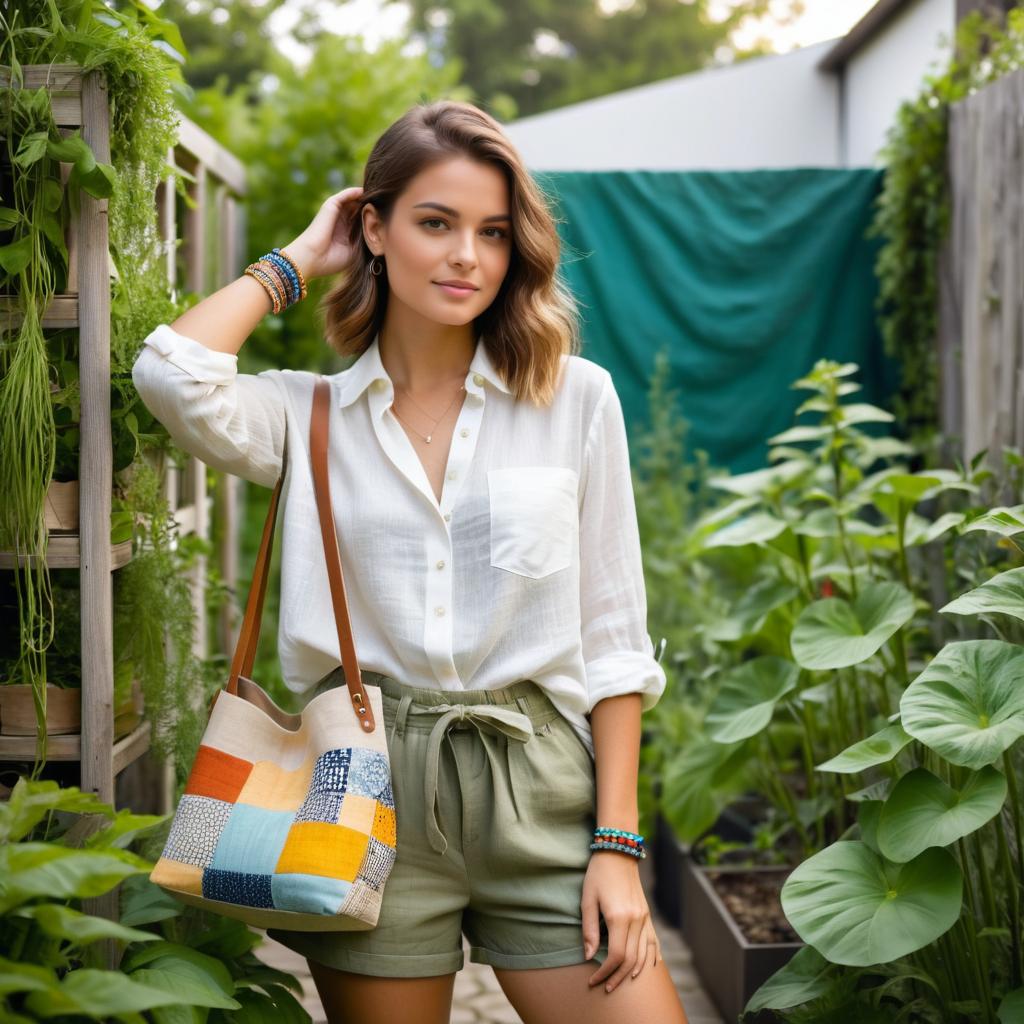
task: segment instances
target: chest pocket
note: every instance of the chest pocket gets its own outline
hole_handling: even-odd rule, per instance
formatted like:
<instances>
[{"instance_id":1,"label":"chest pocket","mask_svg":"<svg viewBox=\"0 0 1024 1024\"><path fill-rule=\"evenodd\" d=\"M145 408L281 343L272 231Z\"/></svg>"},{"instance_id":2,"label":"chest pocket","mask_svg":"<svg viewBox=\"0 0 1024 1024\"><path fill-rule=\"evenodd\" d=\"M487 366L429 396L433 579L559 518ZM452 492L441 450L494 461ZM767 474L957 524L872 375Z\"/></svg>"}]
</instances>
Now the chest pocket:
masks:
<instances>
[{"instance_id":1,"label":"chest pocket","mask_svg":"<svg viewBox=\"0 0 1024 1024\"><path fill-rule=\"evenodd\" d=\"M531 578L541 578L568 567L571 563L573 550L578 546L578 473L573 469L549 466L530 466L487 470L490 523L490 565Z\"/></svg>"}]
</instances>

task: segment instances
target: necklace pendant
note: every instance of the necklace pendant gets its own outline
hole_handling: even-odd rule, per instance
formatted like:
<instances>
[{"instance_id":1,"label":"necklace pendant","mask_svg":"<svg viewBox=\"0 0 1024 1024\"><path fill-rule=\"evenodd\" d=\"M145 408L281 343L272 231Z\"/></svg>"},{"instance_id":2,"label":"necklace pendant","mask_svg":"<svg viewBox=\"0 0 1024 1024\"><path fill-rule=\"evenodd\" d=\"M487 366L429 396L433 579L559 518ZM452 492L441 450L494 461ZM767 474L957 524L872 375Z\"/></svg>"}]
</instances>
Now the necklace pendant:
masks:
<instances>
[{"instance_id":1,"label":"necklace pendant","mask_svg":"<svg viewBox=\"0 0 1024 1024\"><path fill-rule=\"evenodd\" d=\"M430 444L433 435L429 435L425 437L426 442Z\"/></svg>"}]
</instances>

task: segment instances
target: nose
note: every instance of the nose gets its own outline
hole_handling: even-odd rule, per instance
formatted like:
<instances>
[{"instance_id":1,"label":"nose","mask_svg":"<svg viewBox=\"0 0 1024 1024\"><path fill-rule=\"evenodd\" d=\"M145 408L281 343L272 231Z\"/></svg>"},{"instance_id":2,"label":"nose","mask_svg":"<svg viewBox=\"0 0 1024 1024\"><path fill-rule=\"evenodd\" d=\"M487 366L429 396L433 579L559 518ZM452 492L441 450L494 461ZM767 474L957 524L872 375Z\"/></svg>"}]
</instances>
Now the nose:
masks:
<instances>
[{"instance_id":1,"label":"nose","mask_svg":"<svg viewBox=\"0 0 1024 1024\"><path fill-rule=\"evenodd\" d=\"M453 237L457 240L449 259L453 265L461 267L472 267L476 265L477 261L475 249L476 245L475 236L472 231L454 233Z\"/></svg>"}]
</instances>

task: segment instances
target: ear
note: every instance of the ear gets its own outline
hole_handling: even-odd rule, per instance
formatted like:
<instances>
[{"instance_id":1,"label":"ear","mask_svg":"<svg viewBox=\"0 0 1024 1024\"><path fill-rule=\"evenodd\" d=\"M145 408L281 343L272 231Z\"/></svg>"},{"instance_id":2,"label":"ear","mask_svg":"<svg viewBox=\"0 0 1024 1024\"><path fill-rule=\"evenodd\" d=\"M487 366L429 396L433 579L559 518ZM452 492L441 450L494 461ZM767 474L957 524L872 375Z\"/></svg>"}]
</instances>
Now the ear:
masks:
<instances>
[{"instance_id":1,"label":"ear","mask_svg":"<svg viewBox=\"0 0 1024 1024\"><path fill-rule=\"evenodd\" d=\"M372 203L366 203L361 210L363 235L367 246L375 256L383 255L383 244L382 237L384 225L376 209Z\"/></svg>"}]
</instances>

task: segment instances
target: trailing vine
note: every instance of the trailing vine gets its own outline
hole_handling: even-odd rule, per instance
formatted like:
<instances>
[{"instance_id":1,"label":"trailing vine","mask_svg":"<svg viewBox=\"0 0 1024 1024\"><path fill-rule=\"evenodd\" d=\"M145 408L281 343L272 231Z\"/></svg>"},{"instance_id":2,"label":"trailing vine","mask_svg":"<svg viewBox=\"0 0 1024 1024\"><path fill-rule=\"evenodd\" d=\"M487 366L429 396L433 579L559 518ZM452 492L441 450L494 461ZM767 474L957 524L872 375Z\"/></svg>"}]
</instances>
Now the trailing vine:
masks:
<instances>
[{"instance_id":1,"label":"trailing vine","mask_svg":"<svg viewBox=\"0 0 1024 1024\"><path fill-rule=\"evenodd\" d=\"M160 759L172 750L178 730L186 753L204 708L195 705L208 683L207 665L191 653L192 609L187 587L175 585L190 565L196 545L177 541L173 513L147 473L145 453L177 453L164 429L154 421L135 391L130 372L141 340L159 323L173 321L186 307L169 290L154 198L158 183L171 175L175 190L184 195L184 173L169 166L166 154L175 143L180 119L173 101L186 88L178 64L162 47L167 44L186 54L176 26L156 15L142 0L130 0L116 9L99 0L13 0L0 11L0 114L4 119L0 174L6 174L0 208L0 291L13 296L23 316L17 330L0 329L0 493L0 546L38 556L16 571L20 636L18 660L0 659L9 681L31 682L36 697L37 743L34 779L46 761L45 684L71 682L65 678L48 679L46 653L54 639L55 608L45 557L48 536L43 516L45 494L57 468L61 480L77 475L79 400L77 330L42 330L42 316L54 295L66 289L68 278L67 224L78 211L81 191L108 200L109 249L114 272L111 290L111 407L113 446L112 540L129 535L142 517L147 525L136 530L135 558L115 576L115 631L123 629L125 609L133 608L135 623L119 639L115 678L139 677L153 727L153 750ZM54 123L48 88L24 89L23 66L68 63L103 74L110 106L111 165L99 163L78 130L66 138ZM156 608L155 632L145 624Z\"/></svg>"},{"instance_id":2,"label":"trailing vine","mask_svg":"<svg viewBox=\"0 0 1024 1024\"><path fill-rule=\"evenodd\" d=\"M912 443L935 458L938 443L939 373L936 339L938 323L939 254L950 227L950 187L946 170L950 105L1021 66L1024 55L1024 8L1009 11L1005 27L976 10L962 20L957 29L950 64L939 74L926 76L920 94L901 105L881 153L887 169L868 238L881 234L885 240L876 260L879 322L886 352L901 363L901 380L893 409Z\"/></svg>"}]
</instances>

